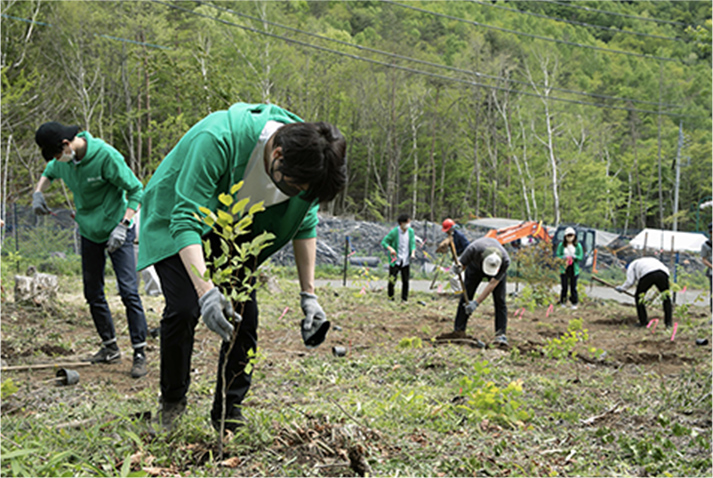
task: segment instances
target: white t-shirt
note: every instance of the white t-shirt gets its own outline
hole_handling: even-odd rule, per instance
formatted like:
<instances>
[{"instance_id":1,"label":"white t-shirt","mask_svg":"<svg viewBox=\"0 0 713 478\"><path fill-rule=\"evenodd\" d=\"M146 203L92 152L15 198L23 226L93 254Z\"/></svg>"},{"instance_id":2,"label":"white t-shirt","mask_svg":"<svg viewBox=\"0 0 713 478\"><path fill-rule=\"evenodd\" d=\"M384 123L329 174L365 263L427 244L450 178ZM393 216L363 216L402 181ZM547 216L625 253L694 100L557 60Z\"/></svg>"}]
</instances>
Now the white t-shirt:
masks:
<instances>
[{"instance_id":1,"label":"white t-shirt","mask_svg":"<svg viewBox=\"0 0 713 478\"><path fill-rule=\"evenodd\" d=\"M409 265L409 231L408 227L404 232L399 226L398 231L399 237L398 235L399 244L397 254L397 264L404 266Z\"/></svg>"},{"instance_id":2,"label":"white t-shirt","mask_svg":"<svg viewBox=\"0 0 713 478\"><path fill-rule=\"evenodd\" d=\"M243 177L244 183L242 187L238 192L237 199L241 200L245 198L250 198L250 202L248 208L253 204L264 201L264 206L268 207L291 199L279 190L275 185L269 175L265 170L264 163L264 152L266 144L269 139L283 124L275 121L268 121L260 135L257 144L252 152Z\"/></svg>"}]
</instances>

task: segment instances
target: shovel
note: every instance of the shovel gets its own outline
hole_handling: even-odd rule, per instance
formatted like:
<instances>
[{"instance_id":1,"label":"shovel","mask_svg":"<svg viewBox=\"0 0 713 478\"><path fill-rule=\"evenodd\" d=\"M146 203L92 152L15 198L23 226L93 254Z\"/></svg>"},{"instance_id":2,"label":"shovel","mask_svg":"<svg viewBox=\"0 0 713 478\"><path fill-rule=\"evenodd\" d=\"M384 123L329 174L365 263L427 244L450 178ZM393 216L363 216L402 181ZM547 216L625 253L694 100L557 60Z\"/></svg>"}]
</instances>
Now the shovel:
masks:
<instances>
[{"instance_id":1,"label":"shovel","mask_svg":"<svg viewBox=\"0 0 713 478\"><path fill-rule=\"evenodd\" d=\"M592 275L592 279L602 284L611 288L616 288L616 286L594 275ZM635 298L635 295L627 291L623 292L633 298Z\"/></svg>"}]
</instances>

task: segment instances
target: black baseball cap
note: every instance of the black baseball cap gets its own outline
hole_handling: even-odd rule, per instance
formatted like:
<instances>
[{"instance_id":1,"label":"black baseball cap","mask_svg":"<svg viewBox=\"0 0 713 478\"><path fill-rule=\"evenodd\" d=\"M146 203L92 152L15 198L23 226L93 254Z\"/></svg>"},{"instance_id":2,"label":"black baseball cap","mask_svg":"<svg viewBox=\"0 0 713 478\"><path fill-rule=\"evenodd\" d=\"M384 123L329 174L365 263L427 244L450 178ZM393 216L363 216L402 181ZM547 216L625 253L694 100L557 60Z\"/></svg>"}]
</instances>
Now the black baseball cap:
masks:
<instances>
[{"instance_id":1,"label":"black baseball cap","mask_svg":"<svg viewBox=\"0 0 713 478\"><path fill-rule=\"evenodd\" d=\"M71 140L76 136L79 131L79 126L65 126L57 122L48 122L41 125L37 131L35 137L35 141L41 149L43 157L47 161L52 160L62 149L61 145L63 140Z\"/></svg>"}]
</instances>

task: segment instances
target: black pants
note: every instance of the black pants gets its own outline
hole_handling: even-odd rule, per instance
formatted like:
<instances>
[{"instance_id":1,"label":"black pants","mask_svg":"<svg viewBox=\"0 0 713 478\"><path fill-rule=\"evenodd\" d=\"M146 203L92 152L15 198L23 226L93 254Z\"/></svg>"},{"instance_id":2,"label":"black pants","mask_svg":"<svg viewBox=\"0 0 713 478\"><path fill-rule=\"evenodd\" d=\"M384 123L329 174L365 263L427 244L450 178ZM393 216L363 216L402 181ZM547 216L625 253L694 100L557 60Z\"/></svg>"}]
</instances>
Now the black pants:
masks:
<instances>
[{"instance_id":1,"label":"black pants","mask_svg":"<svg viewBox=\"0 0 713 478\"><path fill-rule=\"evenodd\" d=\"M636 289L635 298L637 313L640 325L645 326L648 324L647 312L641 299L652 286L656 286L660 292L669 291L669 276L664 272L659 270L644 275L639 281ZM664 314L666 326L672 326L672 305L670 297L667 293L663 303Z\"/></svg>"},{"instance_id":2,"label":"black pants","mask_svg":"<svg viewBox=\"0 0 713 478\"><path fill-rule=\"evenodd\" d=\"M191 358L193 349L195 328L200 316L197 293L179 256L175 255L154 265L159 276L166 303L161 324L161 363L160 384L163 401L176 402L186 396L190 382ZM226 376L228 384L226 396L226 418L236 413L235 408L240 406L251 385L251 373L245 373L244 368L248 361L248 351L257 349L258 309L254 291L250 301L238 306L236 310L242 317L235 344L227 360ZM217 372L217 380L211 416L212 420L220 420L222 404L222 383L220 371L226 359L227 343L222 342ZM216 340L221 339L211 332L211 336Z\"/></svg>"},{"instance_id":3,"label":"black pants","mask_svg":"<svg viewBox=\"0 0 713 478\"><path fill-rule=\"evenodd\" d=\"M572 305L577 305L578 303L577 282L578 276L574 274L574 266L570 265L565 269L565 273L560 275L561 279L561 287L560 304L566 304L567 300L567 295L568 287L570 290L570 297Z\"/></svg>"},{"instance_id":4,"label":"black pants","mask_svg":"<svg viewBox=\"0 0 713 478\"><path fill-rule=\"evenodd\" d=\"M465 272L465 277L464 284L466 289L465 294L461 294L461 298L459 302L455 322L454 331L465 331L467 326L468 317L465 311L467 293L467 301L472 300L479 284L484 280L490 281L491 277L484 275L481 271L469 266ZM507 327L506 285L506 276L495 288L492 293L495 309L495 335L505 335Z\"/></svg>"},{"instance_id":5,"label":"black pants","mask_svg":"<svg viewBox=\"0 0 713 478\"><path fill-rule=\"evenodd\" d=\"M395 291L395 284L399 271L401 272L402 288L402 294L401 292L402 301L408 301L410 273L410 265L401 266L399 265L391 265L389 268L389 277L387 289L388 295L389 298L393 298Z\"/></svg>"}]
</instances>

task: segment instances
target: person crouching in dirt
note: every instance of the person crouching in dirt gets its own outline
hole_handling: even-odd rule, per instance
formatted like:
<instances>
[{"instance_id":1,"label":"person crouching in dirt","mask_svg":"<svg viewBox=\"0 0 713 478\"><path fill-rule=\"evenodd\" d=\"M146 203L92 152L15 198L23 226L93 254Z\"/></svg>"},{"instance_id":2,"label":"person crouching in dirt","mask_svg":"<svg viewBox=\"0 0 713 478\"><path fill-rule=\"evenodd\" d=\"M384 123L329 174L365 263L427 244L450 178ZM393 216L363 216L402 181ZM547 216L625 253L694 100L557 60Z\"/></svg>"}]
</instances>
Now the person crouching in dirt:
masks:
<instances>
[{"instance_id":1,"label":"person crouching in dirt","mask_svg":"<svg viewBox=\"0 0 713 478\"><path fill-rule=\"evenodd\" d=\"M646 293L651 287L656 286L659 291L663 294L663 305L666 327L672 327L672 305L669 290L669 269L662 263L658 260L652 257L642 257L631 262L627 268L627 278L624 284L615 288L617 291L622 293L636 283L635 300L639 325L645 328L648 324L647 314L643 300Z\"/></svg>"},{"instance_id":2,"label":"person crouching in dirt","mask_svg":"<svg viewBox=\"0 0 713 478\"><path fill-rule=\"evenodd\" d=\"M220 430L221 419L225 417L225 429L233 431L243 423L242 403L251 385L252 374L244 369L257 346L258 308L255 292L235 309L219 288L201 277L206 270L206 258L202 243L204 239L211 241L214 260L221 250L218 236L195 218L201 206L216 212L221 205L219 195L230 194L231 187L242 180L245 184L237 193L237 200L248 198L252 204L263 201L265 210L255 214L248 240L265 232L275 234L272 243L262 251L252 267L257 267L291 240L301 289L300 300L303 313L301 332L304 345L315 348L324 341L330 324L314 292L314 271L316 259L316 230L319 202L331 201L346 185L346 140L337 128L326 122L307 123L294 114L274 105L236 103L228 109L210 114L191 128L163 160L146 186L142 211L139 270L154 264L166 302L160 328L161 375L160 422L164 429L171 430L186 407L195 330L200 315L207 327L222 338L211 418L213 427ZM221 371L226 360L226 411L224 417ZM234 327L239 326L232 351L227 354ZM238 278L245 278L247 267L236 272Z\"/></svg>"},{"instance_id":3,"label":"person crouching in dirt","mask_svg":"<svg viewBox=\"0 0 713 478\"><path fill-rule=\"evenodd\" d=\"M136 379L147 374L145 350L147 330L145 315L139 294L133 243L136 229L132 221L143 195L143 186L128 166L122 154L103 140L92 137L88 131L79 132L79 126L65 126L57 122L43 123L36 132L35 139L47 164L32 196L32 206L36 215L52 214L42 194L55 179L61 179L73 193L77 208L75 217L81 237L81 253L84 296L89 306L91 315L102 342L101 350L85 360L94 363L115 363L122 359L117 343L112 315L104 293L104 274L107 252L111 260L122 301L125 307L131 341L134 352L131 376Z\"/></svg>"},{"instance_id":4,"label":"person crouching in dirt","mask_svg":"<svg viewBox=\"0 0 713 478\"><path fill-rule=\"evenodd\" d=\"M463 267L465 271L464 285L466 290L460 299L455 319L454 332L448 337L441 336L440 338L466 338L465 332L469 317L492 292L495 310L495 335L494 344L506 348L508 344L506 333L507 327L506 285L507 270L510 264L510 257L501 244L496 239L483 237L472 242L459 257L459 263L454 267L458 274ZM480 283L486 279L488 280L487 285L476 299L472 299Z\"/></svg>"},{"instance_id":5,"label":"person crouching in dirt","mask_svg":"<svg viewBox=\"0 0 713 478\"><path fill-rule=\"evenodd\" d=\"M578 242L574 228L568 227L565 229L564 240L558 244L556 251L556 257L564 260L565 264L560 267L561 286L560 305L565 308L567 301L568 287L570 291L569 294L573 310L577 310L578 304L577 279L580 272L579 262L583 259L583 248Z\"/></svg>"},{"instance_id":6,"label":"person crouching in dirt","mask_svg":"<svg viewBox=\"0 0 713 478\"><path fill-rule=\"evenodd\" d=\"M382 240L381 245L389 251L391 258L389 266L389 277L387 291L389 299L394 300L395 290L395 283L399 272L401 273L402 287L401 299L403 303L408 302L410 274L410 259L415 259L415 232L410 226L411 219L408 214L401 214L397 219L398 225L391 230Z\"/></svg>"},{"instance_id":7,"label":"person crouching in dirt","mask_svg":"<svg viewBox=\"0 0 713 478\"><path fill-rule=\"evenodd\" d=\"M453 242L456 251L456 255L460 255L466 249L469 244L469 242L465 235L461 232L453 219L447 218L442 222L442 230L449 236L441 242L435 252L451 255L450 243ZM449 280L451 288L454 292L459 292L461 288L460 280L455 273Z\"/></svg>"}]
</instances>

